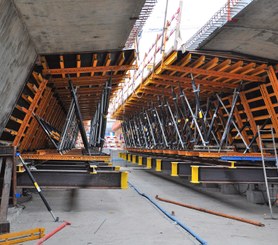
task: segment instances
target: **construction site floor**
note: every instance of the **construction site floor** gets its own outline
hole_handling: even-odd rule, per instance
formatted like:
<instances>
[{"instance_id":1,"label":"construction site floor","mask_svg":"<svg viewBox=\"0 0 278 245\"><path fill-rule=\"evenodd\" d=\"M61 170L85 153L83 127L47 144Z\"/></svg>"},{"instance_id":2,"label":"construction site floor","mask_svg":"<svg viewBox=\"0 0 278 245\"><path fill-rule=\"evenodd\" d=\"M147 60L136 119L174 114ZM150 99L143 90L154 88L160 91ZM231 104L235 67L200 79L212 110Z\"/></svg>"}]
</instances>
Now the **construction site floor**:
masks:
<instances>
[{"instance_id":1,"label":"construction site floor","mask_svg":"<svg viewBox=\"0 0 278 245\"><path fill-rule=\"evenodd\" d=\"M56 215L60 217L61 221L65 220L72 223L44 243L56 245L66 244L70 245L82 244L86 245L93 244L130 244L134 245L173 244L200 244L194 238L168 218L156 208L145 198L139 195L132 187L125 190L101 189L57 190L48 190L44 191L46 197ZM278 220L263 219L269 211L267 205L258 205L247 202L246 198L239 195L225 195L218 192L202 192L167 180L149 173L144 169L133 167L125 162L114 158L114 165L120 165L129 172L129 181L140 191L148 195L167 211L174 214L176 218L191 229L209 244L245 244L277 244L278 236ZM18 231L40 227L45 227L48 234L62 223L55 223L37 194L32 193L32 199L28 202L24 203L25 209L10 216L11 220L11 231ZM156 195L165 198L209 209L258 221L264 223L266 227L260 227L208 214L162 202L155 199ZM35 244L34 240L23 244ZM277 208L274 209L278 217Z\"/></svg>"}]
</instances>

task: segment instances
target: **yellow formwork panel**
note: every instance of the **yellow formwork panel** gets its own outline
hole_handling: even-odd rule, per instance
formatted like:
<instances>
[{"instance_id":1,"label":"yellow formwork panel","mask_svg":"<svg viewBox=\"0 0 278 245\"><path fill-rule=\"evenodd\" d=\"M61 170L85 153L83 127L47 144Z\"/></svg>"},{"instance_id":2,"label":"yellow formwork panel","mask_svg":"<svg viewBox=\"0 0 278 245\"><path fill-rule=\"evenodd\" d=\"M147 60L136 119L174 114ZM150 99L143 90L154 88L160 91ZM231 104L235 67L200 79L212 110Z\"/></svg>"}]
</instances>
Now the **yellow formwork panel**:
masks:
<instances>
[{"instance_id":1,"label":"yellow formwork panel","mask_svg":"<svg viewBox=\"0 0 278 245\"><path fill-rule=\"evenodd\" d=\"M155 170L159 172L161 171L161 169L162 159L156 159L156 166Z\"/></svg>"},{"instance_id":2,"label":"yellow formwork panel","mask_svg":"<svg viewBox=\"0 0 278 245\"><path fill-rule=\"evenodd\" d=\"M127 154L128 158L127 159L130 163L131 161L131 154Z\"/></svg>"},{"instance_id":3,"label":"yellow formwork panel","mask_svg":"<svg viewBox=\"0 0 278 245\"><path fill-rule=\"evenodd\" d=\"M199 166L191 166L191 181L189 182L196 184L200 183L199 180Z\"/></svg>"},{"instance_id":4,"label":"yellow formwork panel","mask_svg":"<svg viewBox=\"0 0 278 245\"><path fill-rule=\"evenodd\" d=\"M178 176L178 162L171 162L171 176L176 176L174 177Z\"/></svg>"}]
</instances>

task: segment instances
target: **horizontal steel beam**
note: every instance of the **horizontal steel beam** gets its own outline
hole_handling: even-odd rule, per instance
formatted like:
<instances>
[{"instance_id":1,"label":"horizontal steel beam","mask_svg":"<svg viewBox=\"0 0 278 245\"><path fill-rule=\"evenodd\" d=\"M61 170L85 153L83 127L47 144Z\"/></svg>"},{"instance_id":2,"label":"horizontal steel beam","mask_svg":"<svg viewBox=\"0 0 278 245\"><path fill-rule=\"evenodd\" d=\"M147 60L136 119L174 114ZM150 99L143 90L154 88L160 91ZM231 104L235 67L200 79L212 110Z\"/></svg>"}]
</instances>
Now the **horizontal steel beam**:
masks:
<instances>
[{"instance_id":1,"label":"horizontal steel beam","mask_svg":"<svg viewBox=\"0 0 278 245\"><path fill-rule=\"evenodd\" d=\"M191 160L184 160L177 158L172 157L168 158L152 155L142 155L134 153L121 153L121 157L126 160L132 162L132 159L134 158L138 164L144 166L148 169L154 170L157 172L162 172L165 174L178 177L191 177L191 183L264 183L263 169L259 166L254 166L254 162L251 167L251 162L241 163L246 165L244 166L239 166L235 167L235 162L229 162L223 161L216 159L205 159L191 158ZM272 182L278 183L278 175L277 168L273 167L267 167L267 175L270 177L277 177L277 179L271 179ZM137 157L132 157L136 155Z\"/></svg>"},{"instance_id":2,"label":"horizontal steel beam","mask_svg":"<svg viewBox=\"0 0 278 245\"><path fill-rule=\"evenodd\" d=\"M191 173L191 182L194 183L264 183L264 179L263 170L261 167L232 167L210 166L193 166L192 164L191 168L192 172ZM267 175L270 177L278 177L278 176L277 168L271 167L267 168ZM278 183L278 178L272 181Z\"/></svg>"},{"instance_id":3,"label":"horizontal steel beam","mask_svg":"<svg viewBox=\"0 0 278 245\"><path fill-rule=\"evenodd\" d=\"M113 171L97 171L97 173L91 174L86 171L66 170L59 171L57 170L39 170L35 171L31 171L34 177L42 188L127 188L127 172ZM35 188L26 172L22 173L17 173L17 187L22 188Z\"/></svg>"}]
</instances>

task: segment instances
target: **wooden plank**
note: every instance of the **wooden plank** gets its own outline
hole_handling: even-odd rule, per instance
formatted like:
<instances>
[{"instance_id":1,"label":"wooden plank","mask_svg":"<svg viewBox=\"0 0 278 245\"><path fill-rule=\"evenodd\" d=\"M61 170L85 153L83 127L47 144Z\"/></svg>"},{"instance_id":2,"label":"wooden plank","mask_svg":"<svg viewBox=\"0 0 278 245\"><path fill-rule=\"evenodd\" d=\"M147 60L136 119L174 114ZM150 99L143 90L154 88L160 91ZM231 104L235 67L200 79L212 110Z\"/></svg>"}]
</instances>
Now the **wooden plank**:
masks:
<instances>
[{"instance_id":1,"label":"wooden plank","mask_svg":"<svg viewBox=\"0 0 278 245\"><path fill-rule=\"evenodd\" d=\"M38 88L33 84L29 82L28 82L26 86L30 89L29 90L35 94L37 92Z\"/></svg>"},{"instance_id":2,"label":"wooden plank","mask_svg":"<svg viewBox=\"0 0 278 245\"><path fill-rule=\"evenodd\" d=\"M60 58L59 62L61 70L62 69L64 69L64 59L63 55L60 55L59 58ZM62 73L62 78L66 78L65 73ZM44 69L46 69L45 67ZM49 69L48 67L47 69Z\"/></svg>"},{"instance_id":3,"label":"wooden plank","mask_svg":"<svg viewBox=\"0 0 278 245\"><path fill-rule=\"evenodd\" d=\"M137 69L137 66L135 65L123 65L121 66L106 66L88 67L82 67L78 68L76 67L72 68L48 69L44 69L43 72L44 75L54 75L66 73L67 74L71 74L79 72L81 73L98 72L118 71L132 70Z\"/></svg>"},{"instance_id":4,"label":"wooden plank","mask_svg":"<svg viewBox=\"0 0 278 245\"><path fill-rule=\"evenodd\" d=\"M153 78L165 81L173 81L191 85L191 78L182 78L177 76L159 75L154 74L152 77ZM198 79L196 79L194 78L195 83L198 85L201 84L199 85L213 86L223 88L221 87L232 88L230 89L238 87L236 86L238 85L230 84L224 84L221 82L216 82L208 80Z\"/></svg>"},{"instance_id":5,"label":"wooden plank","mask_svg":"<svg viewBox=\"0 0 278 245\"><path fill-rule=\"evenodd\" d=\"M234 73L238 73L244 75L248 74L251 70L252 71L255 66L255 63L249 63L248 65L241 67L238 68L233 70L233 71L230 72ZM223 79L223 82L226 83L233 81L235 80L233 79Z\"/></svg>"},{"instance_id":6,"label":"wooden plank","mask_svg":"<svg viewBox=\"0 0 278 245\"><path fill-rule=\"evenodd\" d=\"M179 66L183 67L184 66L188 64L191 60L192 54L190 53L188 53L181 61L179 64ZM172 75L176 74L176 71L174 71L170 73L170 76L174 76Z\"/></svg>"},{"instance_id":7,"label":"wooden plank","mask_svg":"<svg viewBox=\"0 0 278 245\"><path fill-rule=\"evenodd\" d=\"M6 128L4 128L4 132L8 133L12 135L16 135L15 136L19 133L18 132L12 129Z\"/></svg>"},{"instance_id":8,"label":"wooden plank","mask_svg":"<svg viewBox=\"0 0 278 245\"><path fill-rule=\"evenodd\" d=\"M14 146L18 146L22 138L25 131L29 124L29 122L32 116L32 114L37 106L38 102L41 97L44 90L46 88L47 80L43 79L43 80L40 84L38 90L33 99L32 103L31 103L27 113L26 114L24 118L23 122L20 127L16 136L12 144ZM42 78L38 77L35 73L33 73L35 77L36 78L40 80Z\"/></svg>"},{"instance_id":9,"label":"wooden plank","mask_svg":"<svg viewBox=\"0 0 278 245\"><path fill-rule=\"evenodd\" d=\"M39 127L38 126L37 120L32 120L29 127L28 133L24 139L23 139L19 148L21 150L27 150L31 143L34 137L36 137L36 134ZM47 88L46 88L40 101L38 107L35 112L37 114L40 116L42 111L44 110L46 106L49 102L49 100L51 93L51 89Z\"/></svg>"},{"instance_id":10,"label":"wooden plank","mask_svg":"<svg viewBox=\"0 0 278 245\"><path fill-rule=\"evenodd\" d=\"M244 125L241 118L237 107L236 106L234 110L234 114L236 121L236 122L239 127L240 130L243 126ZM246 130L246 126L245 128L241 133L244 139L247 144L248 146L250 142L249 140L248 137ZM230 105L232 105L232 99L230 96L229 101ZM236 137L238 138L234 138L236 139L240 139L240 136Z\"/></svg>"},{"instance_id":11,"label":"wooden plank","mask_svg":"<svg viewBox=\"0 0 278 245\"><path fill-rule=\"evenodd\" d=\"M92 67L96 67L98 62L97 55L98 54L93 54L92 61ZM94 71L91 72L91 77L94 76Z\"/></svg>"},{"instance_id":12,"label":"wooden plank","mask_svg":"<svg viewBox=\"0 0 278 245\"><path fill-rule=\"evenodd\" d=\"M250 126L254 137L255 134L256 136L257 130L257 126L252 113L250 109L250 107L247 100L246 96L244 92L240 92L240 98L246 114L249 121ZM259 146L259 140L257 137L256 141Z\"/></svg>"},{"instance_id":13,"label":"wooden plank","mask_svg":"<svg viewBox=\"0 0 278 245\"><path fill-rule=\"evenodd\" d=\"M104 64L104 66L109 66L111 62L111 55L109 52L106 56ZM105 70L102 74L103 77L106 73L106 72Z\"/></svg>"},{"instance_id":14,"label":"wooden plank","mask_svg":"<svg viewBox=\"0 0 278 245\"><path fill-rule=\"evenodd\" d=\"M274 69L273 66L269 66L268 69L268 71L267 71L269 79L275 94L277 100L278 102L278 80Z\"/></svg>"},{"instance_id":15,"label":"wooden plank","mask_svg":"<svg viewBox=\"0 0 278 245\"><path fill-rule=\"evenodd\" d=\"M11 120L20 124L24 123L23 122L22 120L13 116L11 116L10 119Z\"/></svg>"},{"instance_id":16,"label":"wooden plank","mask_svg":"<svg viewBox=\"0 0 278 245\"><path fill-rule=\"evenodd\" d=\"M242 69L243 61L239 61L229 66L224 70L222 71L224 72L233 74L237 72L238 70ZM219 77L215 79L213 80L215 81L219 81L217 80L224 82L222 81L228 78Z\"/></svg>"},{"instance_id":17,"label":"wooden plank","mask_svg":"<svg viewBox=\"0 0 278 245\"><path fill-rule=\"evenodd\" d=\"M116 60L116 65L120 66L123 65L123 64L125 60L125 56L124 52L121 52L118 57L117 62ZM117 71L115 71L114 74L115 75L119 72Z\"/></svg>"},{"instance_id":18,"label":"wooden plank","mask_svg":"<svg viewBox=\"0 0 278 245\"><path fill-rule=\"evenodd\" d=\"M49 69L49 67L46 60L45 56L40 56L40 60L42 65L44 69Z\"/></svg>"},{"instance_id":19,"label":"wooden plank","mask_svg":"<svg viewBox=\"0 0 278 245\"><path fill-rule=\"evenodd\" d=\"M213 68L212 70L218 71L222 71L226 69L226 68L230 66L231 62L231 61L232 60L228 59L224 61L218 65ZM207 75L203 76L202 75L202 79L212 78L211 76Z\"/></svg>"},{"instance_id":20,"label":"wooden plank","mask_svg":"<svg viewBox=\"0 0 278 245\"><path fill-rule=\"evenodd\" d=\"M111 78L112 80L112 82L116 82L122 79L127 78L128 78L128 75L120 74L116 75L109 76L111 75L102 76L98 75L99 76L87 77L89 76L82 77L76 78L78 77L72 77L71 79L73 83L74 86L82 86L83 84L87 85L86 83L92 84L92 85L100 83L98 82L103 82ZM67 87L68 85L68 78L51 78L48 83L52 83L56 86L54 87L60 86Z\"/></svg>"},{"instance_id":21,"label":"wooden plank","mask_svg":"<svg viewBox=\"0 0 278 245\"><path fill-rule=\"evenodd\" d=\"M33 139L30 145L31 150L32 149L36 149L40 147L37 147L43 145L47 137L45 135L44 131L40 128L42 127L36 127L38 128L38 132L37 132L35 137ZM54 104L55 101L53 93L51 93L51 96L47 104L47 106L43 112L40 116L46 120L47 121L49 117L49 113L50 109Z\"/></svg>"},{"instance_id":22,"label":"wooden plank","mask_svg":"<svg viewBox=\"0 0 278 245\"><path fill-rule=\"evenodd\" d=\"M251 76L238 74L235 74L227 72L222 72L210 70L207 70L199 68L186 67L182 67L171 65L164 65L163 68L164 69L172 71L177 71L187 73L198 74L214 76L218 77L229 78L235 79L242 80L250 81L259 82L263 80L263 78L255 76Z\"/></svg>"},{"instance_id":23,"label":"wooden plank","mask_svg":"<svg viewBox=\"0 0 278 245\"><path fill-rule=\"evenodd\" d=\"M22 94L21 96L26 102L30 104L31 102L32 104L33 100L29 95Z\"/></svg>"},{"instance_id":24,"label":"wooden plank","mask_svg":"<svg viewBox=\"0 0 278 245\"><path fill-rule=\"evenodd\" d=\"M17 109L22 112L27 113L28 113L28 109L24 107L17 105L16 104L16 109Z\"/></svg>"},{"instance_id":25,"label":"wooden plank","mask_svg":"<svg viewBox=\"0 0 278 245\"><path fill-rule=\"evenodd\" d=\"M81 60L80 55L79 53L76 57L76 67L79 68L81 67ZM77 78L81 77L80 76L80 74L78 71L77 73Z\"/></svg>"},{"instance_id":26,"label":"wooden plank","mask_svg":"<svg viewBox=\"0 0 278 245\"><path fill-rule=\"evenodd\" d=\"M267 66L267 64L264 64L260 65L253 69L253 71L252 71L247 75L259 75L266 72Z\"/></svg>"},{"instance_id":27,"label":"wooden plank","mask_svg":"<svg viewBox=\"0 0 278 245\"><path fill-rule=\"evenodd\" d=\"M276 133L276 137L278 137L278 122L277 115L273 106L269 95L265 84L261 85L260 86L260 90L264 101L269 114L270 117L271 115L271 119L273 127L274 128Z\"/></svg>"}]
</instances>

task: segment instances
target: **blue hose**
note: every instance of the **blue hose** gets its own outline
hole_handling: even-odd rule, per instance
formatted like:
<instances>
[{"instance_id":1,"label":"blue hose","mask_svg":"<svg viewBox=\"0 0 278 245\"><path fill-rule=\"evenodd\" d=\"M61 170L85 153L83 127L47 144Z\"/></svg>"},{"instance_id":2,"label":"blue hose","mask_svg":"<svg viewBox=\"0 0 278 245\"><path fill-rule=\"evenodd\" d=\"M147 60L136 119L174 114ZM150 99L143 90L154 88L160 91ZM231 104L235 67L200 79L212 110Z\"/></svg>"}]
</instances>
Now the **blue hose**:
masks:
<instances>
[{"instance_id":1,"label":"blue hose","mask_svg":"<svg viewBox=\"0 0 278 245\"><path fill-rule=\"evenodd\" d=\"M185 230L189 233L197 240L201 243L200 244L205 245L208 243L205 241L194 232L188 227L183 224L172 215L165 210L158 204L154 201L147 195L139 191L134 185L129 182L128 182L131 187L139 194L147 199L161 211L169 218Z\"/></svg>"}]
</instances>

